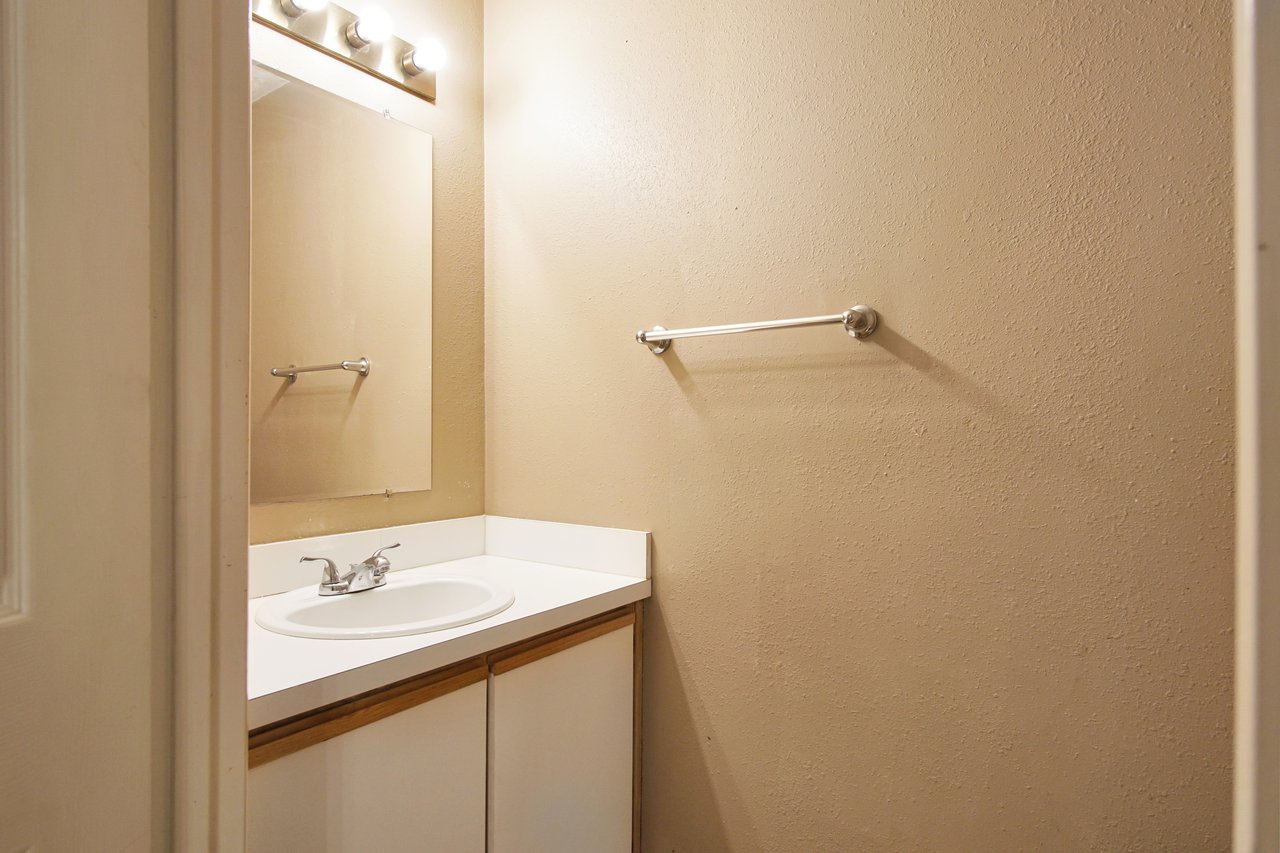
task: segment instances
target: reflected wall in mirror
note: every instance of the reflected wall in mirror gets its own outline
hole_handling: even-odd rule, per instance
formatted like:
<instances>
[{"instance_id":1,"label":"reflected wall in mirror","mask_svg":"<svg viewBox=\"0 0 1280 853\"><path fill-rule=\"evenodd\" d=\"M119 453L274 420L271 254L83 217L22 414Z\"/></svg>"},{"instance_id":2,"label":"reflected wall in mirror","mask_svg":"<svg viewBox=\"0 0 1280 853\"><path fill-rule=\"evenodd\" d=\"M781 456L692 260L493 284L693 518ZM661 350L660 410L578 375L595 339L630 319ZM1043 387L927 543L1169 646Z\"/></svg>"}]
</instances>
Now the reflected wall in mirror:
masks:
<instances>
[{"instance_id":1,"label":"reflected wall in mirror","mask_svg":"<svg viewBox=\"0 0 1280 853\"><path fill-rule=\"evenodd\" d=\"M254 64L252 98L252 204L251 501L257 504L429 489L431 484L432 222L432 141L429 135L359 104ZM345 370L300 373L295 381L271 376L271 369L361 360L369 359L368 376Z\"/></svg>"}]
</instances>

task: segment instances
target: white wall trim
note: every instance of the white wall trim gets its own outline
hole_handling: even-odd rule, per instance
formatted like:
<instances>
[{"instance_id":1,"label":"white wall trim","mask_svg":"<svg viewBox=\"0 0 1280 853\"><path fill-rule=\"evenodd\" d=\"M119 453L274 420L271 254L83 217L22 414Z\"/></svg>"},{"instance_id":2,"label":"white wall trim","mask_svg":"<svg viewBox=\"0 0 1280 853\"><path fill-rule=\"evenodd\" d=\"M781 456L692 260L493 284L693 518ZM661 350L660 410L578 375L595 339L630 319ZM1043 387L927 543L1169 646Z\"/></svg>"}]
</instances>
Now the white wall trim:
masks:
<instances>
[{"instance_id":1,"label":"white wall trim","mask_svg":"<svg viewBox=\"0 0 1280 853\"><path fill-rule=\"evenodd\" d=\"M25 171L23 167L23 141L20 129L24 85L22 0L0 0L0 264L0 376L0 568L0 622L21 616L25 609L28 567L22 551L22 508L23 456L20 450L23 347L24 244Z\"/></svg>"},{"instance_id":2,"label":"white wall trim","mask_svg":"<svg viewBox=\"0 0 1280 853\"><path fill-rule=\"evenodd\" d=\"M394 571L486 555L646 579L650 577L648 532L493 516L472 516L259 544L249 547L249 595L252 599L317 584L320 572L311 564L300 564L301 556L330 557L341 567L366 559L375 549L397 542L402 546L389 554Z\"/></svg>"},{"instance_id":3,"label":"white wall trim","mask_svg":"<svg viewBox=\"0 0 1280 853\"><path fill-rule=\"evenodd\" d=\"M239 853L245 845L246 618L248 479L249 161L249 89L248 8L246 3L175 0L175 389L174 531L175 635L174 664L174 850L184 853Z\"/></svg>"},{"instance_id":4,"label":"white wall trim","mask_svg":"<svg viewBox=\"0 0 1280 853\"><path fill-rule=\"evenodd\" d=\"M1249 0L1236 0L1234 10L1234 47L1237 323L1237 516L1234 848L1237 853L1273 853L1280 850L1280 5Z\"/></svg>"},{"instance_id":5,"label":"white wall trim","mask_svg":"<svg viewBox=\"0 0 1280 853\"><path fill-rule=\"evenodd\" d=\"M642 531L485 515L485 553L489 555L622 575L642 579L650 578L649 551L649 532Z\"/></svg>"},{"instance_id":6,"label":"white wall trim","mask_svg":"<svg viewBox=\"0 0 1280 853\"><path fill-rule=\"evenodd\" d=\"M485 552L485 516L467 517L356 531L253 545L249 549L249 597L254 598L283 592L318 583L320 573L315 564L298 562L302 556L327 557L334 560L341 569L365 559L379 548L397 543L401 546L387 555L392 561L393 571L478 556Z\"/></svg>"}]
</instances>

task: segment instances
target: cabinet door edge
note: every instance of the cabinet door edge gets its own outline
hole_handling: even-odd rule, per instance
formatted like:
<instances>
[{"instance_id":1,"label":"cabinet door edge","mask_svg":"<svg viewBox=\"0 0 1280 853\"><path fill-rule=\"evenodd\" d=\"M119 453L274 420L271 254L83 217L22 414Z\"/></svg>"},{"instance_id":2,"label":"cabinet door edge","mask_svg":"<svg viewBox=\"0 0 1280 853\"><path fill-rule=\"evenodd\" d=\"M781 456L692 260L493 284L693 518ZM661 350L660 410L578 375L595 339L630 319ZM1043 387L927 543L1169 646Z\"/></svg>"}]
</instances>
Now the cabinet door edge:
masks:
<instances>
[{"instance_id":1,"label":"cabinet door edge","mask_svg":"<svg viewBox=\"0 0 1280 853\"><path fill-rule=\"evenodd\" d=\"M489 667L494 676L500 675L575 646L635 624L637 615L633 605L623 609L612 611L587 622L577 623L566 628L492 654L488 657Z\"/></svg>"},{"instance_id":2,"label":"cabinet door edge","mask_svg":"<svg viewBox=\"0 0 1280 853\"><path fill-rule=\"evenodd\" d=\"M488 671L483 658L475 658L456 665L409 679L251 731L248 738L248 765L250 769L362 727L400 712L488 679Z\"/></svg>"}]
</instances>

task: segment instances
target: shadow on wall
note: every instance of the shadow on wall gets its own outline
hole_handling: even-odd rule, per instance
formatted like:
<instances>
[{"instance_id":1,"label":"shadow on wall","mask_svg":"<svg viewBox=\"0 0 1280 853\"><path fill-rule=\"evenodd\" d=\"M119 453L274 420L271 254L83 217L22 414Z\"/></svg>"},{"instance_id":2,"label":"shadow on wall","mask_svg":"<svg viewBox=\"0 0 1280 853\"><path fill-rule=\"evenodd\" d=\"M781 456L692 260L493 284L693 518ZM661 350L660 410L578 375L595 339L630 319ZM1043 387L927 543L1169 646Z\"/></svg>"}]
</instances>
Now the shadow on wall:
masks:
<instances>
[{"instance_id":1,"label":"shadow on wall","mask_svg":"<svg viewBox=\"0 0 1280 853\"><path fill-rule=\"evenodd\" d=\"M662 744L664 763L674 764L661 774L642 773L642 804L657 793L644 785L644 779L675 772L682 781L681 796L695 802L715 805L715 812L705 812L698 826L697 853L726 853L735 849L752 850L759 848L759 834L751 819L751 811L732 779L722 773L713 784L713 767L725 768L731 765L712 728L713 719L696 693L691 679L682 679L680 673L689 671L689 661L682 660L663 617L662 609L656 597L645 602L644 679L643 693L648 693L648 684L663 684L664 699L659 709L647 700L643 721L643 744ZM661 827L643 823L646 811L641 807L642 833L647 849L680 851L689 840L687 835L681 834L681 847L676 847ZM648 766L655 758L645 750L641 761ZM727 830L733 826L732 838Z\"/></svg>"},{"instance_id":2,"label":"shadow on wall","mask_svg":"<svg viewBox=\"0 0 1280 853\"><path fill-rule=\"evenodd\" d=\"M366 378L362 375L356 375L347 389L339 385L327 386L299 387L297 383L281 379L279 388L272 396L261 414L257 419L258 424L267 421L288 394L297 397L308 397L320 400L325 404L327 412L336 412L339 420L344 423L349 419ZM345 393L345 402L338 399Z\"/></svg>"},{"instance_id":3,"label":"shadow on wall","mask_svg":"<svg viewBox=\"0 0 1280 853\"><path fill-rule=\"evenodd\" d=\"M646 849L670 853L745 853L770 850L752 816L752 806L743 795L729 769L741 764L728 754L714 727L715 718L693 686L694 678L681 678L681 673L690 673L693 661L682 657L665 622L662 606L656 596L645 603L644 687L657 682L663 684L663 699L660 709L646 701L643 722L645 744L661 744L664 772L642 774L642 803L653 797L670 796L702 804L712 804L715 811L704 811L696 826L682 825L677 843L662 827L643 822L647 811L641 808L642 832ZM887 840L845 825L843 836L854 841L848 853L904 853L920 849L903 839ZM673 777L682 780L679 792L656 791L644 784L644 779ZM802 850L827 851L827 846L810 847L800 840L792 853ZM647 768L659 757L644 751L641 758ZM750 679L752 674L743 671L741 678ZM779 791L775 795L782 799L786 793Z\"/></svg>"},{"instance_id":4,"label":"shadow on wall","mask_svg":"<svg viewBox=\"0 0 1280 853\"><path fill-rule=\"evenodd\" d=\"M882 322L869 341L957 396L965 400L976 409L1002 411L1006 408L1000 398L987 389L954 370Z\"/></svg>"},{"instance_id":5,"label":"shadow on wall","mask_svg":"<svg viewBox=\"0 0 1280 853\"><path fill-rule=\"evenodd\" d=\"M1004 414L1008 409L1000 397L949 366L905 337L885 322L881 314L881 322L874 335L863 344L856 344L862 357L855 360L846 355L828 354L813 355L753 357L700 361L694 370L701 376L739 375L749 378L800 371L815 372L847 371L851 367L858 368L887 367L902 363L975 409L995 414ZM674 348L661 356L665 365L684 393L692 407L700 414L704 414L702 398L693 375L680 357L679 352ZM867 359L865 346L874 346L893 358Z\"/></svg>"},{"instance_id":6,"label":"shadow on wall","mask_svg":"<svg viewBox=\"0 0 1280 853\"><path fill-rule=\"evenodd\" d=\"M789 835L797 850L902 853L924 849L909 838L879 835L856 823L852 815L867 812L867 805L826 812L820 821L809 822L805 814L812 806L795 802L815 769L802 755L791 753L795 737L787 711L751 704L803 687L803 678L792 681L786 657L743 626L744 613L704 614L700 619L718 621L716 630L707 629L693 646L682 649L680 632L669 624L661 573L655 579L655 595L646 604L644 742L653 752L643 754L643 814L676 814L682 810L667 798L700 804L699 819L676 828L644 823L644 849L669 853L791 852L775 846L780 835ZM703 358L701 350L687 348L687 364L676 346L661 357L691 413L719 432L706 440L713 446L741 446L741 432L754 429L751 418L768 409L784 419L801 410L820 422L830 422L864 391L849 379L862 371L899 371L915 375L961 405L997 418L1009 411L1011 404L883 323L866 343L847 342L847 351ZM663 561L661 532L655 534L653 563L675 571L667 588L687 593L694 580ZM705 644L708 635L724 638L734 646L714 655ZM680 779L679 791L658 790L644 779ZM739 557L719 551L720 569L735 565ZM829 695L813 699L838 710L841 700ZM836 762L856 767L861 759L849 754ZM781 607L766 583L764 597ZM758 800L762 789L770 792L768 805ZM673 604L671 618L680 619L680 607ZM758 742L754 749L744 749L747 741Z\"/></svg>"}]
</instances>

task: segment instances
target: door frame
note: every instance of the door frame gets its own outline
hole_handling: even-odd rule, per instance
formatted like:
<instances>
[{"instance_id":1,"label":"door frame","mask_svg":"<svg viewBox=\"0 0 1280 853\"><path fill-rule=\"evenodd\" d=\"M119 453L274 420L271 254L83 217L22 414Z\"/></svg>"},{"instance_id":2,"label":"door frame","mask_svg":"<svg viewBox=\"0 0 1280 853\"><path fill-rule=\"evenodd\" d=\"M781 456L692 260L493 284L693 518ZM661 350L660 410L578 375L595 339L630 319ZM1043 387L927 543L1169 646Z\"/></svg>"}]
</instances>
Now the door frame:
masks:
<instances>
[{"instance_id":1,"label":"door frame","mask_svg":"<svg viewBox=\"0 0 1280 853\"><path fill-rule=\"evenodd\" d=\"M1236 212L1237 499L1234 848L1237 853L1280 852L1280 273L1280 91L1280 4L1256 0L1234 0L1234 89Z\"/></svg>"},{"instance_id":2,"label":"door frame","mask_svg":"<svg viewBox=\"0 0 1280 853\"><path fill-rule=\"evenodd\" d=\"M174 325L174 666L173 849L185 853L237 853L244 849L246 749L246 652L248 517L249 197L249 7L243 0L174 0L174 206L175 216Z\"/></svg>"},{"instance_id":3,"label":"door frame","mask_svg":"<svg viewBox=\"0 0 1280 853\"><path fill-rule=\"evenodd\" d=\"M246 2L175 0L175 449L174 850L235 853L244 847L245 737L245 632L247 599L249 234L248 9ZM1234 0L1234 55L1237 304L1237 566L1234 850L1280 851L1280 336L1280 281L1275 260L1280 249L1280 35L1280 3Z\"/></svg>"}]
</instances>

